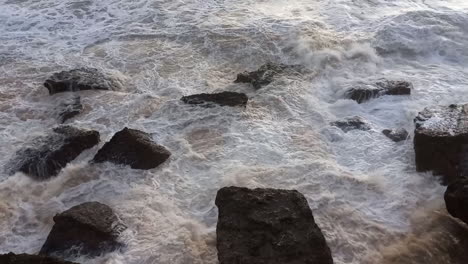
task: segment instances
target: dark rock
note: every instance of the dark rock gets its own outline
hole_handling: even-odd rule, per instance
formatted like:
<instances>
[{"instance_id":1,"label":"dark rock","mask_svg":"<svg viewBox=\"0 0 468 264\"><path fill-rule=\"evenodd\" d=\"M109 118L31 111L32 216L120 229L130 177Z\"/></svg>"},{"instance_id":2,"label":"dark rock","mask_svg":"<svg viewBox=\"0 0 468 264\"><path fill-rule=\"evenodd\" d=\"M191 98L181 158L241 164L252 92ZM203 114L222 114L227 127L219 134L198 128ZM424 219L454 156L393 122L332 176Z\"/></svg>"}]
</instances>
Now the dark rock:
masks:
<instances>
[{"instance_id":1,"label":"dark rock","mask_svg":"<svg viewBox=\"0 0 468 264\"><path fill-rule=\"evenodd\" d=\"M345 97L357 101L359 104L369 100L370 99L378 97L385 95L410 95L413 88L413 86L411 83L404 81L392 81L387 80L378 82L374 85L367 85L355 88L352 88L346 92Z\"/></svg>"},{"instance_id":2,"label":"dark rock","mask_svg":"<svg viewBox=\"0 0 468 264\"><path fill-rule=\"evenodd\" d=\"M83 106L81 103L81 98L78 96L65 101L61 104L60 105L58 111L58 119L59 119L61 123L63 123L69 119L73 118L79 114L83 111Z\"/></svg>"},{"instance_id":3,"label":"dark rock","mask_svg":"<svg viewBox=\"0 0 468 264\"><path fill-rule=\"evenodd\" d=\"M149 134L135 129L124 128L124 129L116 133L109 142L105 143L95 156L93 161L98 163L107 161L118 164L130 165L134 169L145 169L145 170L154 168L166 161L170 157L171 153L164 147L153 142Z\"/></svg>"},{"instance_id":4,"label":"dark rock","mask_svg":"<svg viewBox=\"0 0 468 264\"><path fill-rule=\"evenodd\" d=\"M446 205L447 211L454 217L458 218L464 222L468 224L468 177L461 177L449 184L445 193L444 198Z\"/></svg>"},{"instance_id":5,"label":"dark rock","mask_svg":"<svg viewBox=\"0 0 468 264\"><path fill-rule=\"evenodd\" d=\"M97 202L88 202L75 206L57 215L53 218L55 223L44 244L41 249L39 254L43 255L58 256L76 256L80 255L97 256L107 252L113 251L123 246L117 239L121 232L125 230L126 226L120 221L111 208L104 204Z\"/></svg>"},{"instance_id":6,"label":"dark rock","mask_svg":"<svg viewBox=\"0 0 468 264\"><path fill-rule=\"evenodd\" d=\"M48 90L51 95L56 93L65 92L73 92L83 90L118 90L119 85L117 81L104 74L97 69L91 68L80 68L68 71L64 71L54 74L45 81L44 85Z\"/></svg>"},{"instance_id":7,"label":"dark rock","mask_svg":"<svg viewBox=\"0 0 468 264\"><path fill-rule=\"evenodd\" d=\"M35 255L23 254L16 254L9 252L11 253L0 255L0 263L3 264L77 264L73 262L70 262L46 256Z\"/></svg>"},{"instance_id":8,"label":"dark rock","mask_svg":"<svg viewBox=\"0 0 468 264\"><path fill-rule=\"evenodd\" d=\"M226 187L219 190L215 202L219 209L219 215L217 227L217 240L218 258L220 264L236 264L240 263L259 264L332 264L333 262L330 250L320 229L316 224L312 213L304 196L295 190L261 189L251 189L235 187Z\"/></svg>"},{"instance_id":9,"label":"dark rock","mask_svg":"<svg viewBox=\"0 0 468 264\"><path fill-rule=\"evenodd\" d=\"M85 130L76 128L69 126L61 126L53 129L52 133L46 136L35 138L30 144L31 146L19 150L8 166L11 174L19 171L39 179L46 179L58 174L60 170L77 157L81 152L94 146L99 143L99 132L90 130Z\"/></svg>"},{"instance_id":10,"label":"dark rock","mask_svg":"<svg viewBox=\"0 0 468 264\"><path fill-rule=\"evenodd\" d=\"M355 117L348 117L342 120L335 121L331 123L329 123L333 126L339 127L341 129L345 132L347 132L353 130L361 130L365 131L371 129L371 127L365 120L358 116L353 116Z\"/></svg>"},{"instance_id":11,"label":"dark rock","mask_svg":"<svg viewBox=\"0 0 468 264\"><path fill-rule=\"evenodd\" d=\"M415 119L415 128L414 142L416 169L421 172L433 170L434 174L444 176L444 183L449 183L459 177L462 172L462 165L460 162L468 155L463 150L464 145L468 145L468 104L461 105L439 106L424 109Z\"/></svg>"},{"instance_id":12,"label":"dark rock","mask_svg":"<svg viewBox=\"0 0 468 264\"><path fill-rule=\"evenodd\" d=\"M243 106L245 107L248 101L248 97L244 93L228 92L220 92L222 93L210 94L198 94L187 96L182 97L181 99L183 102L188 104L203 105L208 107L212 107L216 104L222 106Z\"/></svg>"},{"instance_id":13,"label":"dark rock","mask_svg":"<svg viewBox=\"0 0 468 264\"><path fill-rule=\"evenodd\" d=\"M409 135L409 134L405 129L401 128L397 129L386 129L382 131L383 134L395 142L399 142L407 139Z\"/></svg>"},{"instance_id":14,"label":"dark rock","mask_svg":"<svg viewBox=\"0 0 468 264\"><path fill-rule=\"evenodd\" d=\"M237 75L236 83L251 83L255 89L259 89L263 86L267 85L274 81L274 77L287 71L293 71L297 72L301 70L301 67L298 65L289 65L281 64L267 63L259 68L258 70L250 72L244 72Z\"/></svg>"}]
</instances>

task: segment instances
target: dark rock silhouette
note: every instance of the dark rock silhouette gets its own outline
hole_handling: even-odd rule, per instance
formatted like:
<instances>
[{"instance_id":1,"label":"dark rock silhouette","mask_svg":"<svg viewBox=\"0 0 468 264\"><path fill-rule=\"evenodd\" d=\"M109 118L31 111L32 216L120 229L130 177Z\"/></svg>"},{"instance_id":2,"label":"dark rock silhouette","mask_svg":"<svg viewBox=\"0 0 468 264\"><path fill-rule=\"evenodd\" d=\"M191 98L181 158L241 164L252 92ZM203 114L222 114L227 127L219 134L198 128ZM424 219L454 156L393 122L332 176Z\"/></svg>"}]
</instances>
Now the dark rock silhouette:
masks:
<instances>
[{"instance_id":1,"label":"dark rock silhouette","mask_svg":"<svg viewBox=\"0 0 468 264\"><path fill-rule=\"evenodd\" d=\"M463 147L468 144L468 104L460 104L462 105L437 106L424 109L415 119L415 127L414 143L416 167L417 171L432 171L437 175L443 175L445 185L458 178L462 172L462 165L460 162L468 155L463 151Z\"/></svg>"},{"instance_id":2,"label":"dark rock silhouette","mask_svg":"<svg viewBox=\"0 0 468 264\"><path fill-rule=\"evenodd\" d=\"M73 92L83 90L118 90L119 88L117 81L104 74L97 69L91 68L80 68L67 71L63 71L58 73L55 73L45 81L44 85L48 90L50 95L57 93L64 92Z\"/></svg>"},{"instance_id":3,"label":"dark rock silhouette","mask_svg":"<svg viewBox=\"0 0 468 264\"><path fill-rule=\"evenodd\" d=\"M413 88L413 86L411 83L404 81L392 81L387 80L378 82L374 85L368 85L355 88L352 88L346 92L345 97L353 100L359 103L359 104L367 101L373 98L379 97L385 95L410 95Z\"/></svg>"},{"instance_id":4,"label":"dark rock silhouette","mask_svg":"<svg viewBox=\"0 0 468 264\"><path fill-rule=\"evenodd\" d=\"M395 142L399 142L407 139L409 135L408 131L402 128L398 129L386 129L382 131L383 134Z\"/></svg>"},{"instance_id":5,"label":"dark rock silhouette","mask_svg":"<svg viewBox=\"0 0 468 264\"><path fill-rule=\"evenodd\" d=\"M342 120L335 121L330 123L333 126L339 127L341 129L345 132L348 132L352 130L362 130L366 131L371 129L371 126L362 118L358 116L354 116L352 117L348 117Z\"/></svg>"},{"instance_id":6,"label":"dark rock silhouette","mask_svg":"<svg viewBox=\"0 0 468 264\"><path fill-rule=\"evenodd\" d=\"M315 223L312 213L304 196L295 190L261 189L251 189L235 187L226 187L219 190L215 202L219 210L219 215L217 227L217 240L218 258L220 264L237 264L241 263L262 264L302 264L306 263L321 264L332 264L333 262L330 250L320 229Z\"/></svg>"},{"instance_id":7,"label":"dark rock silhouette","mask_svg":"<svg viewBox=\"0 0 468 264\"><path fill-rule=\"evenodd\" d=\"M117 241L118 237L127 227L120 221L111 208L104 204L97 202L87 202L82 204L75 206L55 216L54 221L55 223L44 244L41 249L39 254L53 256L63 256L63 257L80 255L95 256L118 249L122 244Z\"/></svg>"},{"instance_id":8,"label":"dark rock silhouette","mask_svg":"<svg viewBox=\"0 0 468 264\"><path fill-rule=\"evenodd\" d=\"M251 83L255 89L259 89L263 86L267 85L274 81L274 78L278 75L283 73L287 71L295 72L299 72L303 69L298 65L275 64L271 62L261 66L258 70L250 72L246 71L237 75L236 83Z\"/></svg>"},{"instance_id":9,"label":"dark rock silhouette","mask_svg":"<svg viewBox=\"0 0 468 264\"><path fill-rule=\"evenodd\" d=\"M146 169L144 170L155 168L167 160L171 154L166 148L153 142L149 134L135 129L124 128L124 129L116 133L109 142L105 143L92 160L97 163L106 162L112 162L112 163L128 165L134 169Z\"/></svg>"},{"instance_id":10,"label":"dark rock silhouette","mask_svg":"<svg viewBox=\"0 0 468 264\"><path fill-rule=\"evenodd\" d=\"M446 205L447 210L452 216L460 219L464 222L468 224L468 174L467 176L461 177L449 184L445 193L444 197Z\"/></svg>"},{"instance_id":11,"label":"dark rock silhouette","mask_svg":"<svg viewBox=\"0 0 468 264\"><path fill-rule=\"evenodd\" d=\"M248 97L244 93L228 92L222 92L220 93L208 94L204 93L187 96L182 97L181 99L184 103L198 105L202 105L208 107L213 107L214 105L227 106L243 106L245 107L248 101Z\"/></svg>"},{"instance_id":12,"label":"dark rock silhouette","mask_svg":"<svg viewBox=\"0 0 468 264\"><path fill-rule=\"evenodd\" d=\"M58 174L60 170L77 157L81 153L85 150L91 148L99 143L99 132L90 130L79 129L71 126L61 126L54 129L49 135L36 138L28 145L32 146L20 149L8 166L10 173L20 171L37 179L46 179Z\"/></svg>"},{"instance_id":13,"label":"dark rock silhouette","mask_svg":"<svg viewBox=\"0 0 468 264\"><path fill-rule=\"evenodd\" d=\"M16 254L9 252L11 253L0 255L0 263L3 264L76 264L78 263L70 262L66 261L46 256L35 255L23 254Z\"/></svg>"},{"instance_id":14,"label":"dark rock silhouette","mask_svg":"<svg viewBox=\"0 0 468 264\"><path fill-rule=\"evenodd\" d=\"M81 97L77 96L67 100L60 104L58 111L58 118L61 123L63 123L72 118L80 114L83 110L83 106L81 103Z\"/></svg>"}]
</instances>

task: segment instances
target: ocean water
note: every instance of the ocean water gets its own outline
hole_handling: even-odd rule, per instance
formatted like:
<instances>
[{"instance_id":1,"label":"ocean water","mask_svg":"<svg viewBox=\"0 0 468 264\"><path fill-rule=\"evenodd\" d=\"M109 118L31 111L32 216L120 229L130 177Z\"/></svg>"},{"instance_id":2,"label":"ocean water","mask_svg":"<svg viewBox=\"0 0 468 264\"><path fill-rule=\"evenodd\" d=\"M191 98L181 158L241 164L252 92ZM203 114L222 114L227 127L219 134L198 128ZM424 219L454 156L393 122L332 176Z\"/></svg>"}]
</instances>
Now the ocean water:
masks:
<instances>
[{"instance_id":1,"label":"ocean water","mask_svg":"<svg viewBox=\"0 0 468 264\"><path fill-rule=\"evenodd\" d=\"M123 85L120 91L80 91L85 111L68 123L77 127L99 130L102 144L83 153L52 179L38 183L21 173L10 175L0 170L0 252L38 253L53 224L54 214L86 201L99 201L110 205L129 228L121 237L127 248L92 259L73 259L89 264L154 264L217 263L216 234L217 211L214 201L218 188L228 185L296 189L305 195L331 249L336 264L419 263L468 263L465 253L467 231L460 223L447 216L443 201L444 188L431 173L416 173L412 138L396 144L384 136L380 130L391 128L414 129L413 119L420 110L432 105L468 102L468 2L463 0L260 0L171 0L100 0L0 0L0 167L4 168L16 151L30 140L57 125L53 109L63 100L74 95L66 93L50 96L41 83L54 72L85 66L99 68L120 80ZM95 165L87 164L101 146L125 126L149 132L155 141L167 147L173 154L168 161L156 169L144 171L108 163ZM344 91L355 85L374 82L383 79L411 81L415 87L411 96L385 96L360 104L343 98ZM238 72L256 69L268 61L302 65L308 69L306 74L281 76L273 83L257 91L248 85L232 83ZM185 94L225 91L245 92L251 98L246 109L221 107L207 109L184 105L179 99ZM371 122L372 130L344 132L328 123L355 114Z\"/></svg>"}]
</instances>

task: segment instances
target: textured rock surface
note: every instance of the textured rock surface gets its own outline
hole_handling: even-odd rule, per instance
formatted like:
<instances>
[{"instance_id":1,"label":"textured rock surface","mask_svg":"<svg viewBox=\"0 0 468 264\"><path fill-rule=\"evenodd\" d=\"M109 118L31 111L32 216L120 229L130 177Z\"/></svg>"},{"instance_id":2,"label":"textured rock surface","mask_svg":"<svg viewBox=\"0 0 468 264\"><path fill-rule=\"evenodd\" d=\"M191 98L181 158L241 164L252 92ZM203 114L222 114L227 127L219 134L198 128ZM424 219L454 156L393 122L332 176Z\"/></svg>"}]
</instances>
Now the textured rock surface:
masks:
<instances>
[{"instance_id":1,"label":"textured rock surface","mask_svg":"<svg viewBox=\"0 0 468 264\"><path fill-rule=\"evenodd\" d=\"M79 129L71 126L61 126L53 129L52 133L46 136L36 138L28 144L31 146L19 150L8 166L8 170L12 173L19 171L38 179L46 179L58 174L60 170L77 157L81 152L94 146L99 143L99 132L95 131Z\"/></svg>"},{"instance_id":2,"label":"textured rock surface","mask_svg":"<svg viewBox=\"0 0 468 264\"><path fill-rule=\"evenodd\" d=\"M235 187L226 187L219 190L215 202L219 209L219 215L217 227L217 240L218 258L220 264L237 264L241 263L250 264L333 264L330 250L320 229L315 223L312 213L304 196L297 191L270 189L251 189Z\"/></svg>"},{"instance_id":3,"label":"textured rock surface","mask_svg":"<svg viewBox=\"0 0 468 264\"><path fill-rule=\"evenodd\" d=\"M10 253L6 254L0 255L0 263L3 264L77 264L75 263L62 260L46 256L33 255L25 254L19 254Z\"/></svg>"},{"instance_id":4,"label":"textured rock surface","mask_svg":"<svg viewBox=\"0 0 468 264\"><path fill-rule=\"evenodd\" d=\"M386 129L382 131L383 134L395 142L399 142L407 139L409 135L409 134L405 129L401 128L397 129Z\"/></svg>"},{"instance_id":5,"label":"textured rock surface","mask_svg":"<svg viewBox=\"0 0 468 264\"><path fill-rule=\"evenodd\" d=\"M56 93L65 92L71 92L83 90L119 90L120 85L117 81L104 74L98 70L93 68L80 68L68 71L64 71L54 74L45 81L44 85L48 90L51 95Z\"/></svg>"},{"instance_id":6,"label":"textured rock surface","mask_svg":"<svg viewBox=\"0 0 468 264\"><path fill-rule=\"evenodd\" d=\"M60 105L58 111L58 118L61 123L63 123L72 118L80 114L83 110L83 106L81 103L81 97L77 96L65 101L61 104Z\"/></svg>"},{"instance_id":7,"label":"textured rock surface","mask_svg":"<svg viewBox=\"0 0 468 264\"><path fill-rule=\"evenodd\" d=\"M105 143L95 156L93 161L98 163L107 161L118 164L130 165L134 169L151 169L156 167L166 161L170 157L171 153L164 147L153 142L149 134L135 129L124 128L124 129L116 133L109 142Z\"/></svg>"},{"instance_id":8,"label":"textured rock surface","mask_svg":"<svg viewBox=\"0 0 468 264\"><path fill-rule=\"evenodd\" d=\"M236 83L251 83L255 89L259 89L263 86L267 85L274 81L275 76L285 72L285 71L298 72L302 70L299 65L289 65L281 64L267 63L259 68L258 70L250 72L244 72L237 75Z\"/></svg>"},{"instance_id":9,"label":"textured rock surface","mask_svg":"<svg viewBox=\"0 0 468 264\"><path fill-rule=\"evenodd\" d=\"M449 184L444 196L445 201L447 210L451 215L462 220L464 222L468 224L468 176L464 176L466 177L461 177Z\"/></svg>"},{"instance_id":10,"label":"textured rock surface","mask_svg":"<svg viewBox=\"0 0 468 264\"><path fill-rule=\"evenodd\" d=\"M341 129L345 132L347 132L353 130L362 130L366 131L371 129L371 126L362 118L358 116L353 116L355 117L348 117L342 120L335 121L330 123L333 126L339 127Z\"/></svg>"},{"instance_id":11,"label":"textured rock surface","mask_svg":"<svg viewBox=\"0 0 468 264\"><path fill-rule=\"evenodd\" d=\"M445 183L455 180L461 175L461 162L467 154L463 152L463 147L468 144L468 104L461 105L439 106L427 108L420 112L415 119L415 123L416 127L414 135L414 144L416 165L417 171L428 171L432 170L435 174L444 176Z\"/></svg>"},{"instance_id":12,"label":"textured rock surface","mask_svg":"<svg viewBox=\"0 0 468 264\"><path fill-rule=\"evenodd\" d=\"M201 105L211 107L215 105L226 106L243 106L245 107L248 101L248 97L244 93L228 92L220 92L222 93L206 94L206 93L187 96L182 97L181 100L185 103L190 104Z\"/></svg>"},{"instance_id":13,"label":"textured rock surface","mask_svg":"<svg viewBox=\"0 0 468 264\"><path fill-rule=\"evenodd\" d=\"M373 98L379 97L385 95L407 95L411 94L411 90L413 89L413 85L411 83L404 81L392 81L387 80L378 82L374 85L365 85L356 88L352 88L346 92L345 97L357 101L358 103L362 103L367 101Z\"/></svg>"},{"instance_id":14,"label":"textured rock surface","mask_svg":"<svg viewBox=\"0 0 468 264\"><path fill-rule=\"evenodd\" d=\"M117 240L121 232L127 228L123 225L110 207L101 203L95 202L87 202L82 204L75 206L64 212L55 216L54 221L55 223L46 241L41 249L40 254L44 255L61 256L70 256L81 255L96 256L106 252L112 251L122 246Z\"/></svg>"}]
</instances>

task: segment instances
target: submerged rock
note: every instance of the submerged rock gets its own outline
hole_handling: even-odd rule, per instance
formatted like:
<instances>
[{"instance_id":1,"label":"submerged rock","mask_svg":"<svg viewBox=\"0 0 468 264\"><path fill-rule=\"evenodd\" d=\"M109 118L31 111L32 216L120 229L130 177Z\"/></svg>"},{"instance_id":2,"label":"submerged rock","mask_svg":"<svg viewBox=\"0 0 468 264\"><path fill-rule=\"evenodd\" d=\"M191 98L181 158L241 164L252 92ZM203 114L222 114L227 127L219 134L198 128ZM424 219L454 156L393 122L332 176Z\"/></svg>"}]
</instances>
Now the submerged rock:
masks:
<instances>
[{"instance_id":1,"label":"submerged rock","mask_svg":"<svg viewBox=\"0 0 468 264\"><path fill-rule=\"evenodd\" d=\"M104 204L97 202L87 202L82 204L75 206L57 215L53 218L55 223L44 244L41 249L39 254L43 255L60 256L75 256L80 255L95 256L118 249L122 244L117 241L118 236L127 228L118 218L110 207Z\"/></svg>"},{"instance_id":2,"label":"submerged rock","mask_svg":"<svg viewBox=\"0 0 468 264\"><path fill-rule=\"evenodd\" d=\"M71 92L83 90L118 90L119 86L118 82L110 77L101 72L97 69L91 68L80 68L67 71L63 71L58 73L55 73L45 81L44 85L48 90L50 95L57 93L64 92Z\"/></svg>"},{"instance_id":3,"label":"submerged rock","mask_svg":"<svg viewBox=\"0 0 468 264\"><path fill-rule=\"evenodd\" d=\"M189 104L202 105L209 107L215 106L214 104L222 106L246 106L248 99L247 95L243 93L229 92L220 92L222 93L208 94L204 93L202 94L198 94L187 96L182 97L181 100L185 103Z\"/></svg>"},{"instance_id":4,"label":"submerged rock","mask_svg":"<svg viewBox=\"0 0 468 264\"><path fill-rule=\"evenodd\" d=\"M315 223L312 213L304 196L295 190L261 189L251 189L235 187L225 187L218 191L215 202L219 210L219 215L217 227L217 244L219 264L253 263L258 264L301 264L305 263L322 264L332 264L333 262L330 250L320 229Z\"/></svg>"},{"instance_id":5,"label":"submerged rock","mask_svg":"<svg viewBox=\"0 0 468 264\"><path fill-rule=\"evenodd\" d=\"M79 129L71 126L61 126L53 129L52 133L46 136L35 138L30 144L31 146L19 150L8 166L11 174L20 171L37 179L46 179L58 174L60 170L77 157L81 152L94 146L99 143L99 132L90 130Z\"/></svg>"},{"instance_id":6,"label":"submerged rock","mask_svg":"<svg viewBox=\"0 0 468 264\"><path fill-rule=\"evenodd\" d=\"M263 86L267 85L274 81L275 76L284 72L288 70L293 71L297 71L301 70L300 65L292 65L268 63L261 66L258 70L250 72L244 72L237 75L236 83L251 83L255 89L259 89Z\"/></svg>"},{"instance_id":7,"label":"submerged rock","mask_svg":"<svg viewBox=\"0 0 468 264\"><path fill-rule=\"evenodd\" d=\"M352 130L364 130L362 131L370 130L371 126L362 118L358 116L353 116L355 117L348 117L342 120L335 121L330 123L333 126L335 126L341 129L345 132L348 132Z\"/></svg>"},{"instance_id":8,"label":"submerged rock","mask_svg":"<svg viewBox=\"0 0 468 264\"><path fill-rule=\"evenodd\" d=\"M402 128L398 128L400 129L386 129L382 131L383 134L395 142L399 142L407 139L409 135L408 131Z\"/></svg>"},{"instance_id":9,"label":"submerged rock","mask_svg":"<svg viewBox=\"0 0 468 264\"><path fill-rule=\"evenodd\" d=\"M468 153L463 151L463 147L468 144L468 104L460 104L462 105L439 106L427 108L420 112L415 119L414 147L415 153L416 169L421 172L433 170L434 174L444 176L444 182L448 183L458 178L462 172L460 162L466 157Z\"/></svg>"},{"instance_id":10,"label":"submerged rock","mask_svg":"<svg viewBox=\"0 0 468 264\"><path fill-rule=\"evenodd\" d=\"M373 98L379 97L385 95L410 95L413 88L413 86L411 83L404 81L392 81L387 80L378 82L374 85L367 85L356 88L352 88L346 92L345 97L354 100L360 104Z\"/></svg>"},{"instance_id":11,"label":"submerged rock","mask_svg":"<svg viewBox=\"0 0 468 264\"><path fill-rule=\"evenodd\" d=\"M23 254L16 254L9 252L11 253L0 255L0 263L3 264L77 264L75 263L62 260L46 256L35 255Z\"/></svg>"},{"instance_id":12,"label":"submerged rock","mask_svg":"<svg viewBox=\"0 0 468 264\"><path fill-rule=\"evenodd\" d=\"M61 104L60 105L58 111L58 118L61 123L63 123L72 118L80 114L83 110L83 106L81 103L81 98L78 96L65 101Z\"/></svg>"},{"instance_id":13,"label":"submerged rock","mask_svg":"<svg viewBox=\"0 0 468 264\"><path fill-rule=\"evenodd\" d=\"M444 198L446 205L447 210L452 216L460 219L464 222L468 224L468 174L467 176L461 177L449 184L445 193Z\"/></svg>"},{"instance_id":14,"label":"submerged rock","mask_svg":"<svg viewBox=\"0 0 468 264\"><path fill-rule=\"evenodd\" d=\"M105 143L95 156L93 161L98 163L105 162L110 162L118 164L130 165L131 168L136 169L144 169L146 170L154 168L158 166L167 160L171 154L166 148L153 142L149 134L135 129L124 128L124 129L116 133L109 142Z\"/></svg>"}]
</instances>

